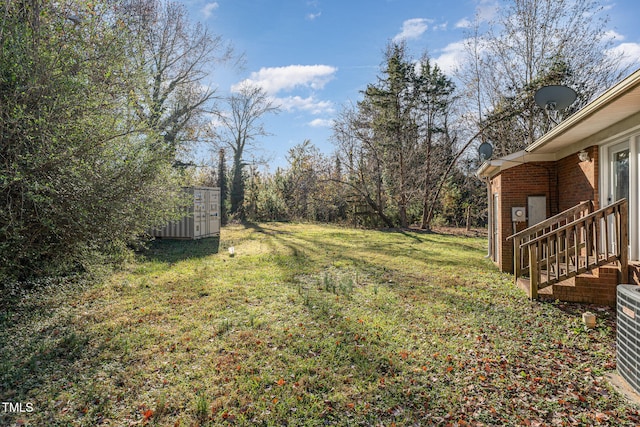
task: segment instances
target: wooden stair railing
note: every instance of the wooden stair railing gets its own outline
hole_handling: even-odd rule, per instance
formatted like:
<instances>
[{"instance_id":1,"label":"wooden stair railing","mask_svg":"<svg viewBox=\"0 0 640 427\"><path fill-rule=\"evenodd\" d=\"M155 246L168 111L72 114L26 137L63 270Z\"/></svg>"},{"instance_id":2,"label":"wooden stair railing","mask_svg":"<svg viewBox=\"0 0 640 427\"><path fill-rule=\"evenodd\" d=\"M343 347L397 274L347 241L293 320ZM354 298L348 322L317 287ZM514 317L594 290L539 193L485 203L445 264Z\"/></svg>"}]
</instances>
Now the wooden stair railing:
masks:
<instances>
[{"instance_id":1,"label":"wooden stair railing","mask_svg":"<svg viewBox=\"0 0 640 427\"><path fill-rule=\"evenodd\" d=\"M528 256L526 272L529 276L530 297L536 300L538 290L612 262L618 261L621 277L626 279L628 264L628 227L627 200L623 199L613 204L575 219L539 235L525 240L520 238L519 257L525 252ZM516 279L524 276L525 270L521 267Z\"/></svg>"},{"instance_id":2,"label":"wooden stair railing","mask_svg":"<svg viewBox=\"0 0 640 427\"><path fill-rule=\"evenodd\" d=\"M581 203L541 222L523 230L511 236L507 237L507 240L513 240L514 252L514 276L516 284L518 279L528 273L529 269L529 256L528 249L524 244L532 240L548 233L589 214L593 209L593 203L589 200Z\"/></svg>"}]
</instances>

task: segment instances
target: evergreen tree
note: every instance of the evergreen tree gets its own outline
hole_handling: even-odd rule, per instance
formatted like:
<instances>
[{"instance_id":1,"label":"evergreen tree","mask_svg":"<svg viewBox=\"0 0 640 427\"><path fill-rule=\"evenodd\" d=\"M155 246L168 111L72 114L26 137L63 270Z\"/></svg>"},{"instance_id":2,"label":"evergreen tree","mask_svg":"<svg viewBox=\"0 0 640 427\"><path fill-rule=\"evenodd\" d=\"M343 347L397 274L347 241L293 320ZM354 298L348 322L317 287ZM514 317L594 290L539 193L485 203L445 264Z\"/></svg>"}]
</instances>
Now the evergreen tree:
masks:
<instances>
[{"instance_id":1,"label":"evergreen tree","mask_svg":"<svg viewBox=\"0 0 640 427\"><path fill-rule=\"evenodd\" d=\"M228 221L228 210L227 205L228 193L227 174L226 165L225 152L224 148L220 148L219 151L218 172L217 175L217 185L220 189L220 201L221 221L221 225L226 225Z\"/></svg>"}]
</instances>

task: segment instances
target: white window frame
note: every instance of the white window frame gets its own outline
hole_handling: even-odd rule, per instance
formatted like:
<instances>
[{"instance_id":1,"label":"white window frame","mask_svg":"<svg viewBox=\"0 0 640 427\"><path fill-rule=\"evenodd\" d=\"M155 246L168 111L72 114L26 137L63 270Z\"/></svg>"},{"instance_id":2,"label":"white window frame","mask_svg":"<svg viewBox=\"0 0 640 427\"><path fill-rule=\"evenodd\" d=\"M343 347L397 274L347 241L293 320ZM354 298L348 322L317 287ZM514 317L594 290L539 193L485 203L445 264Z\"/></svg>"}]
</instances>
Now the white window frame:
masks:
<instances>
[{"instance_id":1,"label":"white window frame","mask_svg":"<svg viewBox=\"0 0 640 427\"><path fill-rule=\"evenodd\" d=\"M612 203L611 185L612 179L611 160L609 154L610 150L618 146L622 149L629 148L629 191L628 210L629 232L629 261L640 261L640 220L639 216L640 192L640 185L639 181L640 175L640 133L636 130L635 132L617 136L609 139L599 146L599 191L600 207L604 207Z\"/></svg>"}]
</instances>

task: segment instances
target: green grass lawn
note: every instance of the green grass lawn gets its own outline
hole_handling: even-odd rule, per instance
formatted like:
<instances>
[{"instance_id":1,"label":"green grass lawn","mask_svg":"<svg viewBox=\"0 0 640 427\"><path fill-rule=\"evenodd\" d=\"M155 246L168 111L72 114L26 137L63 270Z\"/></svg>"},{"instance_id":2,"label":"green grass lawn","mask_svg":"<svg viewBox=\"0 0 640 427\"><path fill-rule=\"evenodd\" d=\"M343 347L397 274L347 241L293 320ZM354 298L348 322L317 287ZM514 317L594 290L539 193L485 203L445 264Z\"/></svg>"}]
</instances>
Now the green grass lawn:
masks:
<instances>
[{"instance_id":1,"label":"green grass lawn","mask_svg":"<svg viewBox=\"0 0 640 427\"><path fill-rule=\"evenodd\" d=\"M610 388L604 376L615 369L614 312L597 308L598 328L586 331L581 323L582 306L532 302L485 258L486 239L440 234L354 230L322 225L269 223L252 226L224 227L221 238L187 242L159 241L133 263L99 283L45 282L0 312L0 401L30 403L34 411L15 414L0 411L0 425L85 426L328 425L637 425L640 421L638 411ZM230 256L228 246L235 246L235 256Z\"/></svg>"}]
</instances>

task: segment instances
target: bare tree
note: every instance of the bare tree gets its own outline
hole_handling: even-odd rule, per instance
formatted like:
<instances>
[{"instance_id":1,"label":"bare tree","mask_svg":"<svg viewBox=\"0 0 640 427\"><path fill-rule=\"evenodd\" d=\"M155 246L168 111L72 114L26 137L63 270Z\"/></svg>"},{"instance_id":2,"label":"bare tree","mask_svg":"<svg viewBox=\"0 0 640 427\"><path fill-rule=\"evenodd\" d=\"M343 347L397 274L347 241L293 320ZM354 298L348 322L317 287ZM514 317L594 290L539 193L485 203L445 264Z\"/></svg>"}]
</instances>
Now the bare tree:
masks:
<instances>
[{"instance_id":1,"label":"bare tree","mask_svg":"<svg viewBox=\"0 0 640 427\"><path fill-rule=\"evenodd\" d=\"M231 213L242 216L242 208L244 197L244 181L243 170L245 165L244 157L254 146L255 138L268 135L261 120L264 115L270 113L277 113L279 109L274 100L270 98L260 86L243 85L237 93L233 93L227 100L229 110L219 114L219 130L214 130L218 139L232 150L233 156L231 174L230 206Z\"/></svg>"},{"instance_id":2,"label":"bare tree","mask_svg":"<svg viewBox=\"0 0 640 427\"><path fill-rule=\"evenodd\" d=\"M619 59L607 53L613 42L606 32L608 17L604 15L599 0L510 0L495 20L489 23L486 31L481 31L483 24L478 17L467 38L467 59L459 74L462 81L466 84L470 110L474 110L480 128L490 115L501 115L511 117L509 121L492 120L496 124L484 132L494 139L497 154L504 154L524 147L539 137L547 130L545 112L533 102L534 92L542 86L550 84L563 84L573 87L578 93L578 101L565 114L570 114L591 100L600 92L619 79L628 71L628 67L620 66Z\"/></svg>"},{"instance_id":3,"label":"bare tree","mask_svg":"<svg viewBox=\"0 0 640 427\"><path fill-rule=\"evenodd\" d=\"M138 0L131 3L140 18L138 31L142 38L139 47L145 54L138 56L143 61L138 65L145 70L150 77L148 84L140 88L135 95L134 103L138 117L163 137L164 148L175 153L186 143L197 139L199 130L207 114L212 108L211 104L216 98L215 88L204 84L204 79L211 73L213 66L232 60L233 54L230 45L223 40L221 36L214 36L200 23L190 24L185 6L177 2L162 3L155 0Z\"/></svg>"}]
</instances>

